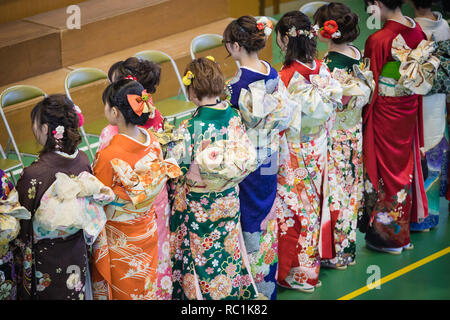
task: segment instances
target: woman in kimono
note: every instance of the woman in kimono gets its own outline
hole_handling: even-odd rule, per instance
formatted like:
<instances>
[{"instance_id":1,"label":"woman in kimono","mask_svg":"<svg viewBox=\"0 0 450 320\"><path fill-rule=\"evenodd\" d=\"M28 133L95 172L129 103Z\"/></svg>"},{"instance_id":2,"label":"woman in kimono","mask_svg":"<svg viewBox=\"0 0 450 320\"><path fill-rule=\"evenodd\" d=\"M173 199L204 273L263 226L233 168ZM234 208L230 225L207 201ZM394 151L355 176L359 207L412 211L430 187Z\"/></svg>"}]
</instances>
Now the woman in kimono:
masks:
<instances>
[{"instance_id":1,"label":"woman in kimono","mask_svg":"<svg viewBox=\"0 0 450 320\"><path fill-rule=\"evenodd\" d=\"M168 251L170 234L168 225L170 213L170 208L168 198L167 187L164 187L154 202L155 210L157 218L158 242L158 266L157 270L158 274L158 299L163 300L171 300L171 289L162 289L162 282L166 283L165 287L167 287L167 283L171 277L170 256ZM125 78L137 81L147 90L147 93L152 94L156 92L156 88L160 81L161 67L155 63L147 60L131 57L123 61L118 61L111 66L108 72L108 77L111 83ZM159 110L155 108L142 128L151 130L157 137L159 142L162 143L160 136L168 136L164 133L169 129L170 125L163 122L163 118ZM118 132L118 127L110 124L102 130L98 150L100 151L107 147L112 139Z\"/></svg>"},{"instance_id":2,"label":"woman in kimono","mask_svg":"<svg viewBox=\"0 0 450 320\"><path fill-rule=\"evenodd\" d=\"M447 125L446 112L446 93L437 93L435 94L429 94L423 97L423 119L424 141L424 151L426 155L428 171L428 178L425 180L437 181L426 191L429 207L429 216L421 223L416 223L412 222L410 226L411 231L417 231L426 232L433 228L437 227L439 220L440 198L443 192L434 186L440 182L442 188L443 180L446 180L445 172L447 171L448 163L448 157L443 156L447 153L449 144L445 136L445 129ZM415 10L415 20L421 27L427 36L427 40L433 40L437 42L450 39L450 29L447 21L442 18L442 13L431 10L432 0L412 0L411 2ZM431 184L425 181L426 186Z\"/></svg>"},{"instance_id":3,"label":"woman in kimono","mask_svg":"<svg viewBox=\"0 0 450 320\"><path fill-rule=\"evenodd\" d=\"M13 254L9 244L16 238L20 230L20 220L23 219L27 220L31 218L29 211L20 205L18 195L16 190L4 171L0 169L0 300L16 300L17 286Z\"/></svg>"},{"instance_id":4,"label":"woman in kimono","mask_svg":"<svg viewBox=\"0 0 450 320\"><path fill-rule=\"evenodd\" d=\"M325 64L315 58L316 50L316 32L307 16L299 11L293 11L285 14L276 25L277 43L285 54L285 61L280 76L291 97L297 104L293 116L298 118L301 114L301 127L291 126L284 132L280 152L280 167L278 177L278 192L280 201L277 206L277 212L279 231L279 251L278 284L283 287L309 293L314 292L316 286L320 286L319 275L321 258L332 258L331 241L332 233L329 214L322 214L323 182L327 181L327 129L342 96L342 89L338 82L332 78Z\"/></svg>"},{"instance_id":5,"label":"woman in kimono","mask_svg":"<svg viewBox=\"0 0 450 320\"><path fill-rule=\"evenodd\" d=\"M384 24L383 28L370 36L366 41L364 55L370 59L370 68L373 73L376 86L372 101L364 108L363 119L363 153L365 173L365 212L360 221L360 230L366 233L365 237L367 246L374 250L400 255L401 251L414 248L410 241L410 222L421 222L427 217L428 211L421 166L421 149L423 145L422 106L422 97L431 89L436 69L439 63L438 59L432 55L434 48L431 42L426 41L426 37L420 26L412 19L401 14L402 0L381 0L374 2L366 0L366 4L373 5Z\"/></svg>"},{"instance_id":6,"label":"woman in kimono","mask_svg":"<svg viewBox=\"0 0 450 320\"><path fill-rule=\"evenodd\" d=\"M154 109L151 98L141 84L131 79L122 79L109 85L102 94L105 105L105 116L111 125L117 126L119 133L113 137L108 146L97 153L93 168L95 176L103 183L115 192L115 201L105 207L108 222L94 245L93 278L94 299L125 300L156 300L162 296L162 292L170 295L171 283L169 276L158 284L158 235L154 201L165 186L168 177L174 178L182 173L175 161L164 161L159 143L151 131L139 127L147 122Z\"/></svg>"},{"instance_id":7,"label":"woman in kimono","mask_svg":"<svg viewBox=\"0 0 450 320\"><path fill-rule=\"evenodd\" d=\"M171 250L173 265L174 299L203 300L255 299L258 293L253 279L241 230L239 194L238 185L248 174L257 169L256 150L250 140L240 119L239 112L224 101L219 101L224 87L224 77L217 64L207 58L200 58L193 61L187 66L183 80L190 98L198 107L192 118L182 122L177 130L185 139L169 148L168 154L177 159L183 172L183 177L177 180L172 187L172 215L170 223L171 233Z\"/></svg>"},{"instance_id":8,"label":"woman in kimono","mask_svg":"<svg viewBox=\"0 0 450 320\"><path fill-rule=\"evenodd\" d=\"M47 198L53 194L54 185L58 174L74 177L83 173L88 174L92 171L87 155L76 148L82 140L77 128L79 119L72 102L65 95L55 94L45 98L34 107L31 114L32 129L38 143L44 146L39 158L28 167L24 169L16 187L20 202L31 214L32 220L21 220L20 225L20 232L14 244L14 251L18 281L17 296L19 300L38 299L55 299L82 300L90 297L90 284L88 279L88 250L83 231L71 224L59 225L60 229L44 229L42 223L38 223L38 215L55 214L63 221L74 217L69 216L64 212L55 212L55 207L51 207L46 210L42 210Z\"/></svg>"},{"instance_id":9,"label":"woman in kimono","mask_svg":"<svg viewBox=\"0 0 450 320\"><path fill-rule=\"evenodd\" d=\"M337 110L335 122L329 133L330 137L328 169L328 200L324 203L328 203L331 217L333 232L333 259L323 259L320 266L344 270L355 263L356 247L356 233L358 214L362 204L363 194L362 139L362 108L369 102L374 84L369 66L365 66L365 71L361 70L362 56L358 49L350 44L359 36L358 16L349 9L345 4L333 2L325 5L318 9L314 16L315 22L322 30L319 34L319 40L327 44L328 50L324 59L334 78L340 82L343 88L343 106Z\"/></svg>"},{"instance_id":10,"label":"woman in kimono","mask_svg":"<svg viewBox=\"0 0 450 320\"><path fill-rule=\"evenodd\" d=\"M245 244L248 252L251 269L259 293L268 299L276 299L277 241L277 226L275 212L275 200L277 187L278 149L270 150L271 136L279 138L274 129L280 130L280 124L276 122L274 113L279 113L284 106L279 100L265 96L270 95L274 98L278 88L279 77L277 72L269 63L258 58L258 51L264 48L267 39L271 34L273 27L271 21L265 17L258 20L250 16L243 16L229 23L223 34L226 49L235 60L239 61L240 67L237 73L227 84L226 89L230 103L241 112L244 124L259 153L259 159L262 163L257 170L249 174L239 185L239 192L242 230ZM262 115L257 114L258 110L262 110ZM260 106L253 106L257 102Z\"/></svg>"}]
</instances>

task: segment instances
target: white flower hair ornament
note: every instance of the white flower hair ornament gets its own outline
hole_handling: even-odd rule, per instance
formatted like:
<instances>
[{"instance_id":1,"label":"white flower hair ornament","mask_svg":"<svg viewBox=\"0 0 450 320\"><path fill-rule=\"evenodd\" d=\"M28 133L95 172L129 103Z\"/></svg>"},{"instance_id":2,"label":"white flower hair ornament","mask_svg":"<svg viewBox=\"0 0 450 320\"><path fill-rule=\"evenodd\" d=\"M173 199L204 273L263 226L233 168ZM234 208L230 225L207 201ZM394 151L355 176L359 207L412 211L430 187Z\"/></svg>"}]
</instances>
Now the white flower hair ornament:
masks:
<instances>
[{"instance_id":1,"label":"white flower hair ornament","mask_svg":"<svg viewBox=\"0 0 450 320\"><path fill-rule=\"evenodd\" d=\"M63 126L59 126L54 130L52 131L54 132L52 132L55 139L59 140L63 138L64 132L65 130Z\"/></svg>"},{"instance_id":2,"label":"white flower hair ornament","mask_svg":"<svg viewBox=\"0 0 450 320\"><path fill-rule=\"evenodd\" d=\"M311 27L311 30L307 30L301 29L297 30L295 26L292 26L286 34L292 37L296 37L305 36L311 39L318 35L318 31L319 29L317 25L315 25Z\"/></svg>"},{"instance_id":3,"label":"white flower hair ornament","mask_svg":"<svg viewBox=\"0 0 450 320\"><path fill-rule=\"evenodd\" d=\"M264 30L264 32L267 37L270 36L273 30L273 24L271 20L266 17L261 17L256 21L258 30Z\"/></svg>"}]
</instances>

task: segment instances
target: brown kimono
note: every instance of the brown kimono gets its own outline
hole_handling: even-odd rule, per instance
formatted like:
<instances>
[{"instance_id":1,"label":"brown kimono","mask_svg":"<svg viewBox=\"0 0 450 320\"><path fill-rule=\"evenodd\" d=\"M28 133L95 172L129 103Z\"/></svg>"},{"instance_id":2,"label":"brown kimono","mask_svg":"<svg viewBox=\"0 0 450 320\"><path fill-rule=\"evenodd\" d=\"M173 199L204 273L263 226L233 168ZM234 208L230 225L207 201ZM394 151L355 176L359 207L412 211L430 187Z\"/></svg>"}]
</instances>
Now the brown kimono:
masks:
<instances>
[{"instance_id":1,"label":"brown kimono","mask_svg":"<svg viewBox=\"0 0 450 320\"><path fill-rule=\"evenodd\" d=\"M32 220L21 220L21 231L14 244L14 255L18 280L17 296L18 300L36 299L83 300L85 296L86 275L88 263L88 249L85 242L82 230L66 238L46 239L35 241L33 235L33 217L40 204L41 198L55 180L55 174L61 172L71 176L76 176L84 171L92 173L88 157L84 152L79 151L75 157L70 158L54 152L43 153L39 158L23 171L22 175L17 184L16 189L19 195L19 202L32 213Z\"/></svg>"}]
</instances>

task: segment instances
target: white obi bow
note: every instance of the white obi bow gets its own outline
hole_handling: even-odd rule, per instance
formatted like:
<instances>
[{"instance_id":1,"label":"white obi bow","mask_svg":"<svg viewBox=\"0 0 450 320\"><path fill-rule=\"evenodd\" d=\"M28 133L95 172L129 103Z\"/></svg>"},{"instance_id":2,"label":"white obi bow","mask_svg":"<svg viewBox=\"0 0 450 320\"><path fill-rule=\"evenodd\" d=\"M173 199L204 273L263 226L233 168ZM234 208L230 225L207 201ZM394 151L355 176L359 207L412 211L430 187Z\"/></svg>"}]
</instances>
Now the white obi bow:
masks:
<instances>
[{"instance_id":1,"label":"white obi bow","mask_svg":"<svg viewBox=\"0 0 450 320\"><path fill-rule=\"evenodd\" d=\"M94 176L87 172L82 172L76 177L72 178L63 173L56 173L56 180L44 194L41 200L41 203L34 216L33 226L37 240L44 238L53 238L66 236L74 233L81 228L84 232L86 241L89 245L93 243L103 228L107 220L103 207L114 200L115 195L111 189L103 184Z\"/></svg>"},{"instance_id":2,"label":"white obi bow","mask_svg":"<svg viewBox=\"0 0 450 320\"><path fill-rule=\"evenodd\" d=\"M343 96L347 97L351 97L347 105L347 109L361 108L370 102L375 88L375 82L373 78L373 74L370 68L370 61L367 57L361 65L353 65L353 73L351 74L347 73L344 69L335 68L332 73L332 77L337 80L341 84L343 91Z\"/></svg>"},{"instance_id":3,"label":"white obi bow","mask_svg":"<svg viewBox=\"0 0 450 320\"><path fill-rule=\"evenodd\" d=\"M296 100L301 107L301 112L310 118L325 122L334 111L335 106L342 104L341 100L343 95L343 90L340 84L337 80L333 79L325 64L322 65L318 74L310 75L310 81L297 72L295 72L289 84L288 89L291 95L291 99Z\"/></svg>"}]
</instances>

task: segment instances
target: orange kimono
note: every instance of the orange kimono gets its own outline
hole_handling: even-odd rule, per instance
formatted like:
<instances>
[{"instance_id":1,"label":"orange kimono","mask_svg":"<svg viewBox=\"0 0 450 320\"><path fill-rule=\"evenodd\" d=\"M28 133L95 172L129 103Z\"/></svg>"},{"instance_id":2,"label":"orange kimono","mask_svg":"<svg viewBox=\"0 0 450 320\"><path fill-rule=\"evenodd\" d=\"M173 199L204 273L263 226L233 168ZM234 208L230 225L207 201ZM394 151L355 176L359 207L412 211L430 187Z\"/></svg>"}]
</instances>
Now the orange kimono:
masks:
<instances>
[{"instance_id":1,"label":"orange kimono","mask_svg":"<svg viewBox=\"0 0 450 320\"><path fill-rule=\"evenodd\" d=\"M93 269L92 280L94 300L129 300L133 299L142 300L157 299L157 289L158 241L155 210L153 202L165 185L168 178L174 178L182 174L175 160L164 160L161 148L155 136L149 131L140 128L147 138L146 143L141 143L123 134L117 134L106 148L98 152L94 165L94 175L107 186L111 187L116 195L116 201L104 207L108 220L104 229L93 245Z\"/></svg>"}]
</instances>

